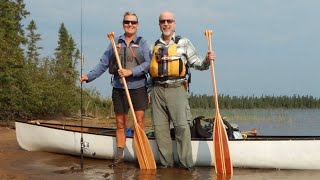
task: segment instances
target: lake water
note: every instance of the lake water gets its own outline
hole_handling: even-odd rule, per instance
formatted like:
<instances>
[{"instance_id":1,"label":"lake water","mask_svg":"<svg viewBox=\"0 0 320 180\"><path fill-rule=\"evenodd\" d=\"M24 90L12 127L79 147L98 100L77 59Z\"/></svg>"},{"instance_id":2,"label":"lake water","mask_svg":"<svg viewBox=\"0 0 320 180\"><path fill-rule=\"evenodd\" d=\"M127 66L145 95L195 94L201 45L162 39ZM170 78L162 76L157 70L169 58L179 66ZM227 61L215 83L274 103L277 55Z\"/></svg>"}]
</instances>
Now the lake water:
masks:
<instances>
[{"instance_id":1,"label":"lake water","mask_svg":"<svg viewBox=\"0 0 320 180\"><path fill-rule=\"evenodd\" d=\"M154 171L140 170L135 166L130 165L126 165L120 168L112 169L106 169L105 164L102 166L98 166L94 162L94 166L88 165L84 172L83 179L95 179L130 180L225 180L229 179L236 180L320 180L320 171L311 171L291 170L259 169L244 169L234 168L234 173L232 177L228 178L216 177L214 167L199 167L194 171L190 172L185 170L175 168L165 169L161 169Z\"/></svg>"},{"instance_id":2,"label":"lake water","mask_svg":"<svg viewBox=\"0 0 320 180\"><path fill-rule=\"evenodd\" d=\"M226 117L226 120L239 126L240 130L244 131L256 128L259 135L301 135L320 136L320 109L268 109L252 109L247 110L220 110L221 117ZM192 113L195 118L198 115L203 115L206 117L214 117L214 110L192 110Z\"/></svg>"},{"instance_id":3,"label":"lake water","mask_svg":"<svg viewBox=\"0 0 320 180\"><path fill-rule=\"evenodd\" d=\"M238 124L240 129L244 131L256 128L258 130L258 134L263 135L305 135L320 136L320 109L308 109L304 110L298 109L292 109L288 110L282 109L276 109L272 110L268 109L262 109L256 110L221 110L220 112L222 117L226 117L229 122ZM215 172L214 167L198 167L195 171L191 172L175 168L167 169L160 169L155 172L149 171L143 171L138 169L132 165L126 164L124 168L111 170L108 178L113 179L159 179L167 180L171 179L175 180L182 179L188 179L192 180L201 179L224 179L219 177L215 177ZM288 170L266 169L248 169L234 168L234 174L232 180L299 180L320 180L320 170ZM214 110L193 110L192 113L194 118L198 115L203 115L206 117L214 117Z\"/></svg>"}]
</instances>

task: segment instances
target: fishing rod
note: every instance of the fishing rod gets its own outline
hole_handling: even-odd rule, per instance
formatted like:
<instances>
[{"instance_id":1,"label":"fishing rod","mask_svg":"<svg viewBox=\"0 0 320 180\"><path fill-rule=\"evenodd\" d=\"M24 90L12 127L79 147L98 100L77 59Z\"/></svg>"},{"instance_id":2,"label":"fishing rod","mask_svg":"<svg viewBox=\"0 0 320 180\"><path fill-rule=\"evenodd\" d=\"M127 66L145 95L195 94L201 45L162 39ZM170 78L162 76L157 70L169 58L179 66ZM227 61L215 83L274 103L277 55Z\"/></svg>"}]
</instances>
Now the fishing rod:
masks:
<instances>
[{"instance_id":1,"label":"fishing rod","mask_svg":"<svg viewBox=\"0 0 320 180\"><path fill-rule=\"evenodd\" d=\"M80 147L81 147L80 151L81 155L80 162L81 171L83 171L83 154L84 150L83 133L83 86L82 88L83 84L80 80L80 110L81 116L80 114L81 122L81 132ZM83 29L82 31L83 23L83 15L82 0L81 1L81 19L80 36L80 52L81 56L80 63L80 77L82 77L83 69L83 65L84 57L83 53L82 38L83 37L82 35Z\"/></svg>"}]
</instances>

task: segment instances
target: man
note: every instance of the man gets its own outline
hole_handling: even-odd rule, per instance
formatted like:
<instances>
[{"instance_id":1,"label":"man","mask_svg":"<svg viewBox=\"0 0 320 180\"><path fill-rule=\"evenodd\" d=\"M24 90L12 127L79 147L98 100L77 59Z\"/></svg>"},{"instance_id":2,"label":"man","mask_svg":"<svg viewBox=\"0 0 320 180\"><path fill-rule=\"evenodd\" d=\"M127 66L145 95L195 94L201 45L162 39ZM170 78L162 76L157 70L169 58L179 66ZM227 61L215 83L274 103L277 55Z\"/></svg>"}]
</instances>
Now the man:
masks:
<instances>
[{"instance_id":1,"label":"man","mask_svg":"<svg viewBox=\"0 0 320 180\"><path fill-rule=\"evenodd\" d=\"M147 81L145 75L148 71L150 60L150 47L145 40L137 35L137 31L139 26L138 18L136 14L131 12L126 12L123 17L123 23L124 34L115 39L117 46L123 69L119 69L116 60L111 43L107 48L100 61L93 70L90 71L88 75L83 75L80 79L81 82L90 82L92 81L101 75L109 68L109 73L113 75L113 82L112 99L116 116L117 127L116 132L116 139L117 151L112 166L116 166L122 163L124 158L124 150L126 139L125 131L128 119L128 112L129 106L123 85L121 81L121 77L126 77L126 80L138 123L143 130L144 126L144 121L145 109L147 109L148 101L148 96L146 86Z\"/></svg>"},{"instance_id":2,"label":"man","mask_svg":"<svg viewBox=\"0 0 320 180\"><path fill-rule=\"evenodd\" d=\"M169 11L163 11L159 17L159 25L162 33L161 38L157 40L153 49L153 54L151 59L149 72L153 82L153 86L151 92L151 100L153 115L152 115L155 131L155 136L158 146L158 148L161 164L160 168L172 167L174 165L172 147L172 143L170 135L170 120L173 124L175 129L175 137L177 144L177 151L179 162L179 166L190 170L194 170L194 164L192 156L190 128L188 122L188 93L184 85L186 80L187 68L190 67L200 70L204 70L208 69L210 65L210 61L215 59L215 52L207 52L205 60L199 56L191 42L186 38L175 35L175 28L176 24L174 14Z\"/></svg>"}]
</instances>

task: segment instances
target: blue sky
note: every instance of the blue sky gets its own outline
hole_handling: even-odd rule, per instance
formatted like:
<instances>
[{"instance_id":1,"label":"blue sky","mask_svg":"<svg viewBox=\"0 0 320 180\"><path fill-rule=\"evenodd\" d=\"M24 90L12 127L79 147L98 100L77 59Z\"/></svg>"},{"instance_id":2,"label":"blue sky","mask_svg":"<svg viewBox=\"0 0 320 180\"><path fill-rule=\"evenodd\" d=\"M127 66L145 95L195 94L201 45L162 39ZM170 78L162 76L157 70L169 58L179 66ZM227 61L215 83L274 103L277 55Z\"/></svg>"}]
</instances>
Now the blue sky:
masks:
<instances>
[{"instance_id":1,"label":"blue sky","mask_svg":"<svg viewBox=\"0 0 320 180\"><path fill-rule=\"evenodd\" d=\"M261 0L257 1L247 0L204 0L200 1L192 0L181 0L171 1L167 0L155 1L146 0L134 1L118 0L114 1L102 0L82 0L83 14L83 50L85 57L84 72L89 72L99 60L109 43L106 34L113 31L118 35L124 33L121 24L124 11L132 11L137 13L140 23L138 32L152 44L160 35L158 20L159 13L164 10L170 10L175 13L177 26L176 30L177 34L189 38L202 57L207 50L207 43L203 31L210 28L214 31L212 44L217 56L215 63L215 70L218 93L238 96L285 95L311 95L320 98L320 85L319 81L320 73L320 24L318 19L320 15L320 1L314 0L303 1L299 0ZM25 20L25 24L29 23L31 19L35 20L42 38L39 44L44 48L41 52L43 56L52 56L57 44L58 30L62 21L77 43L80 49L80 20L81 0L57 0L53 1L33 0L25 0L26 6L31 15ZM192 70L192 76L191 91L196 94L205 94L212 95L212 88L210 71L198 71ZM110 76L107 72L91 83L85 84L85 88L96 88L102 95L107 97L111 96Z\"/></svg>"}]
</instances>

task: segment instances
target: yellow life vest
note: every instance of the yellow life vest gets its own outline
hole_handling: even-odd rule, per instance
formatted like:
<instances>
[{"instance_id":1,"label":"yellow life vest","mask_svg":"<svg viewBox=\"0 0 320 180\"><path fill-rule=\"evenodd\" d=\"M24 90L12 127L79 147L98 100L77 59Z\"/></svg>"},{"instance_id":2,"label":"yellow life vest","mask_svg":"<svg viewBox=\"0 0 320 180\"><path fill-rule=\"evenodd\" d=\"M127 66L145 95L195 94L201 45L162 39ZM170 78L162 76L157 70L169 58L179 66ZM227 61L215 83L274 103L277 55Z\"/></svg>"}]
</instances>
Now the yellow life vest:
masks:
<instances>
[{"instance_id":1,"label":"yellow life vest","mask_svg":"<svg viewBox=\"0 0 320 180\"><path fill-rule=\"evenodd\" d=\"M149 72L152 78L167 79L169 79L182 78L186 76L186 66L182 60L181 57L178 56L177 51L177 46L178 42L181 38L177 36L174 44L169 45L169 46L165 45L161 45L159 41L156 42L154 48L152 58L150 64Z\"/></svg>"}]
</instances>

